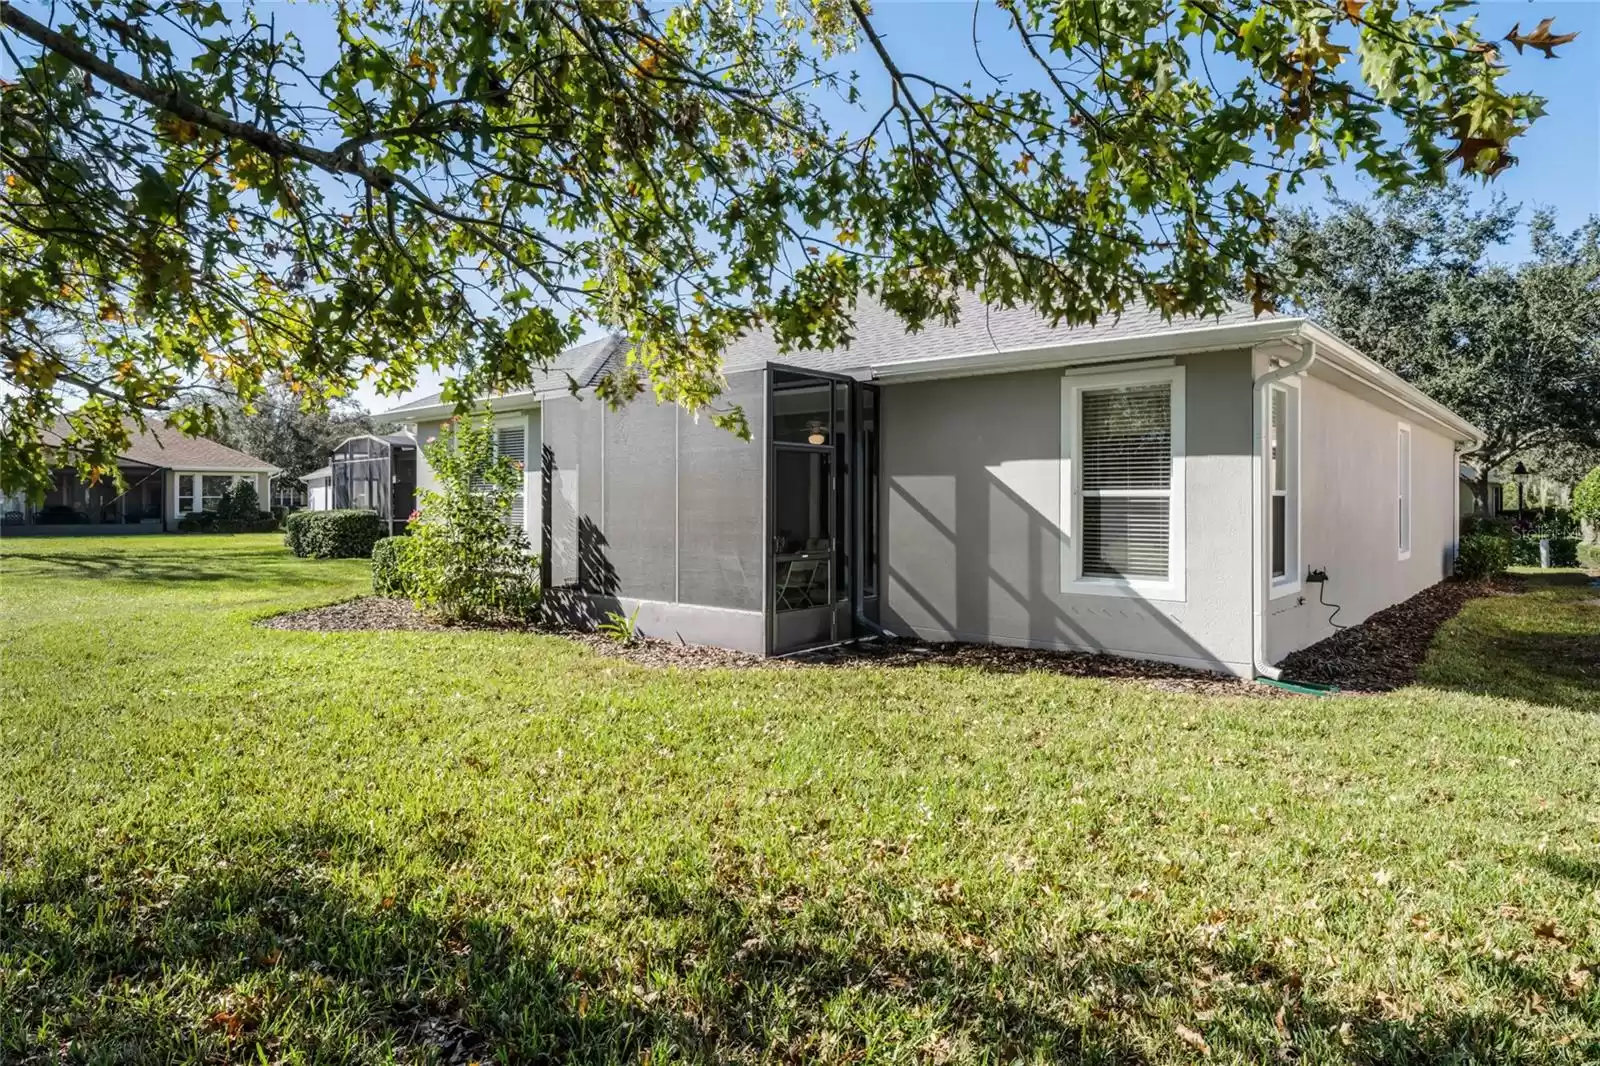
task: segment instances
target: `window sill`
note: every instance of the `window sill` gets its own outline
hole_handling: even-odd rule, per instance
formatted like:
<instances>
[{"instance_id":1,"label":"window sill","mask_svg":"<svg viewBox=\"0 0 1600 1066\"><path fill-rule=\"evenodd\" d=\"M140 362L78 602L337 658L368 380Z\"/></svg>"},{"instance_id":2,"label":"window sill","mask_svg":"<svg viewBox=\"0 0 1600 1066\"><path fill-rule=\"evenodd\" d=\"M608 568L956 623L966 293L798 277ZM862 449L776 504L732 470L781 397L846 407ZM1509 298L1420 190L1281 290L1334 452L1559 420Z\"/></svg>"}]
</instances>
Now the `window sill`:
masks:
<instances>
[{"instance_id":1,"label":"window sill","mask_svg":"<svg viewBox=\"0 0 1600 1066\"><path fill-rule=\"evenodd\" d=\"M1411 558L1412 554L1411 550L1406 550L1399 553L1396 560L1402 562L1407 561Z\"/></svg>"},{"instance_id":2,"label":"window sill","mask_svg":"<svg viewBox=\"0 0 1600 1066\"><path fill-rule=\"evenodd\" d=\"M1276 600L1300 593L1303 587L1303 583L1300 579L1277 578L1272 581L1270 589L1269 600Z\"/></svg>"},{"instance_id":3,"label":"window sill","mask_svg":"<svg viewBox=\"0 0 1600 1066\"><path fill-rule=\"evenodd\" d=\"M1078 579L1062 583L1062 595L1090 595L1140 599L1153 602L1186 603L1186 595L1183 587L1169 583L1130 582L1107 579Z\"/></svg>"}]
</instances>

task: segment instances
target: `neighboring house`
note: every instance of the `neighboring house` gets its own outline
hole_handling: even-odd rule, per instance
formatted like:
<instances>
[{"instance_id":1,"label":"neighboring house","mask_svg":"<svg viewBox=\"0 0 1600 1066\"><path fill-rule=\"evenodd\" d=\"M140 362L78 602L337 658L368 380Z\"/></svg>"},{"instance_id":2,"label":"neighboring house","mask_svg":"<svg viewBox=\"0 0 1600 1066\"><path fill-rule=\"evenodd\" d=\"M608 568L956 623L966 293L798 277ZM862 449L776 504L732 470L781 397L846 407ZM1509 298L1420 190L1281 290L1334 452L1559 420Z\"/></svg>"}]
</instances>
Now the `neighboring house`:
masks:
<instances>
[{"instance_id":1,"label":"neighboring house","mask_svg":"<svg viewBox=\"0 0 1600 1066\"><path fill-rule=\"evenodd\" d=\"M331 466L325 466L304 475L301 479L306 488L306 508L315 511L328 510L332 509L331 482Z\"/></svg>"},{"instance_id":2,"label":"neighboring house","mask_svg":"<svg viewBox=\"0 0 1600 1066\"><path fill-rule=\"evenodd\" d=\"M273 480L270 506L286 511L304 509L308 506L309 494L303 479L295 479L285 476L279 476Z\"/></svg>"},{"instance_id":3,"label":"neighboring house","mask_svg":"<svg viewBox=\"0 0 1600 1066\"><path fill-rule=\"evenodd\" d=\"M252 480L263 507L270 498L270 482L277 469L268 463L208 439L188 437L158 421L151 421L143 431L130 423L130 444L117 463L126 487L119 490L113 478L105 477L95 484L84 483L70 465L54 471L55 486L37 507L20 498L7 498L2 519L6 536L23 533L104 533L176 531L178 522L187 514L214 508L225 487L239 480ZM69 431L64 419L44 433L45 444L57 447Z\"/></svg>"},{"instance_id":4,"label":"neighboring house","mask_svg":"<svg viewBox=\"0 0 1600 1066\"><path fill-rule=\"evenodd\" d=\"M1491 517L1500 513L1504 486L1491 482L1489 486L1489 498L1487 508L1478 498L1479 469L1471 464L1462 463L1459 468L1460 488L1460 514L1464 516Z\"/></svg>"},{"instance_id":5,"label":"neighboring house","mask_svg":"<svg viewBox=\"0 0 1600 1066\"><path fill-rule=\"evenodd\" d=\"M1218 319L1168 321L1136 311L1091 327L1055 328L1030 310L986 309L971 297L958 324L912 333L880 306L861 306L850 348L781 353L766 334L743 339L726 354L724 402L743 406L753 438L747 442L677 408L639 400L613 411L587 391L603 372L625 360L625 345L609 338L569 350L541 387L489 401L500 449L529 462L521 520L543 552L548 605L578 619L637 609L641 632L775 655L882 631L925 638L1093 650L1247 675L1271 675L1271 663L1332 633L1331 604L1350 625L1437 582L1451 571L1458 530L1458 449L1478 438L1478 429L1310 321L1234 310ZM454 409L433 396L387 413L430 437Z\"/></svg>"}]
</instances>

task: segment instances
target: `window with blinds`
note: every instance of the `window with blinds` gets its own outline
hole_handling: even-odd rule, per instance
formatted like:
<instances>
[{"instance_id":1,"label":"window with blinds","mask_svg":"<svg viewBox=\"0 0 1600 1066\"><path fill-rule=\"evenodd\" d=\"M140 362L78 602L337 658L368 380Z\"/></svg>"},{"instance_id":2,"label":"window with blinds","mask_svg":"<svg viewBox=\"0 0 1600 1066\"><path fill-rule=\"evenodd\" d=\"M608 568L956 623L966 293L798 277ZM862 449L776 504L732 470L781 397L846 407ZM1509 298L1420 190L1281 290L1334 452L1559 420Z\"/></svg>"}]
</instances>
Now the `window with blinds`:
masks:
<instances>
[{"instance_id":1,"label":"window with blinds","mask_svg":"<svg viewBox=\"0 0 1600 1066\"><path fill-rule=\"evenodd\" d=\"M1269 449L1271 473L1270 543L1272 574L1276 579L1286 577L1288 568L1288 505L1289 501L1288 452L1288 390L1273 386L1269 391Z\"/></svg>"},{"instance_id":2,"label":"window with blinds","mask_svg":"<svg viewBox=\"0 0 1600 1066\"><path fill-rule=\"evenodd\" d=\"M1080 397L1077 482L1081 576L1085 577L1166 581L1170 572L1173 454L1172 382L1164 381L1156 384L1083 390Z\"/></svg>"},{"instance_id":3,"label":"window with blinds","mask_svg":"<svg viewBox=\"0 0 1600 1066\"><path fill-rule=\"evenodd\" d=\"M495 447L497 457L508 457L522 465L524 475L519 485L519 489L513 500L511 511L507 519L509 524L519 526L525 525L526 468L527 464L526 443L527 434L525 425L496 426L495 433Z\"/></svg>"}]
</instances>

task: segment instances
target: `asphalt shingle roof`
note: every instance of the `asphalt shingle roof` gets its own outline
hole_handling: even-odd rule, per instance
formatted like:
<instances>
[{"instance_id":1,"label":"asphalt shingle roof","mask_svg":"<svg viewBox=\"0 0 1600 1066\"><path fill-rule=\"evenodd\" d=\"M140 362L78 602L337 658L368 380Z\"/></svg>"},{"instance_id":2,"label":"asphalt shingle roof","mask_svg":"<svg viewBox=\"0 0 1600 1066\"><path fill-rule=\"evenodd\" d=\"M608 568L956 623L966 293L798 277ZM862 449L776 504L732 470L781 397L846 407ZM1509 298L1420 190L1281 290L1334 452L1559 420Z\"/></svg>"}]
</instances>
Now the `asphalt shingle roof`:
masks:
<instances>
[{"instance_id":1,"label":"asphalt shingle roof","mask_svg":"<svg viewBox=\"0 0 1600 1066\"><path fill-rule=\"evenodd\" d=\"M1157 311L1141 306L1124 311L1120 316L1108 314L1092 325L1055 326L1031 307L1005 309L985 304L980 295L969 291L961 294L959 319L953 326L934 321L912 334L900 317L875 300L863 299L856 309L853 341L842 348L782 351L770 332L762 331L740 338L725 352L724 371L731 372L760 368L771 362L830 372L845 372L939 357L977 356L1071 343L1148 336L1208 326L1244 324L1257 318L1247 305L1233 304L1221 316L1164 319ZM607 337L567 349L542 376L546 382L515 395L566 387L568 373L583 387L592 386L606 372L624 367L629 349L624 337ZM384 413L394 415L442 404L442 394L435 392Z\"/></svg>"},{"instance_id":2,"label":"asphalt shingle roof","mask_svg":"<svg viewBox=\"0 0 1600 1066\"><path fill-rule=\"evenodd\" d=\"M533 386L497 395L519 395L567 388L569 376L581 388L593 386L610 362L613 354L624 349L625 345L621 337L607 336L563 350L548 368L535 372ZM402 415L410 411L438 406L444 402L442 392L435 392L417 398L384 412L385 415Z\"/></svg>"},{"instance_id":3,"label":"asphalt shingle roof","mask_svg":"<svg viewBox=\"0 0 1600 1066\"><path fill-rule=\"evenodd\" d=\"M763 332L742 337L725 355L726 371L755 368L773 362L832 372L858 370L931 358L1011 352L1054 345L1152 335L1205 326L1238 324L1255 320L1250 307L1236 304L1218 318L1163 318L1158 312L1144 307L1130 309L1117 316L1108 314L1093 325L1055 326L1031 307L1007 309L986 305L978 293L962 293L959 319L953 326L933 321L914 334L907 331L904 321L875 300L863 300L856 309L854 338L848 346L834 349L781 351L770 333Z\"/></svg>"},{"instance_id":4,"label":"asphalt shingle roof","mask_svg":"<svg viewBox=\"0 0 1600 1066\"><path fill-rule=\"evenodd\" d=\"M260 459L206 438L188 437L164 422L152 419L142 431L135 423L129 422L130 443L121 456L128 461L149 466L183 470L276 473L278 468ZM66 419L58 419L54 425L43 432L45 444L58 445L71 431Z\"/></svg>"}]
</instances>

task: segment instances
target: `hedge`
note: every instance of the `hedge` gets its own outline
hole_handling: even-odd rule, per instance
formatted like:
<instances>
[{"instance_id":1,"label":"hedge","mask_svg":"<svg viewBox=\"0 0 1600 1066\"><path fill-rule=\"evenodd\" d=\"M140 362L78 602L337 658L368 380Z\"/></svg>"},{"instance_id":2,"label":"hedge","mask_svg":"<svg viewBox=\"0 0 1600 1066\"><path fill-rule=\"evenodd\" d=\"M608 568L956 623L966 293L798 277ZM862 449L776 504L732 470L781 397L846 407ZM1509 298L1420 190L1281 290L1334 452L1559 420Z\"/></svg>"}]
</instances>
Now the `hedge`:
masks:
<instances>
[{"instance_id":1,"label":"hedge","mask_svg":"<svg viewBox=\"0 0 1600 1066\"><path fill-rule=\"evenodd\" d=\"M379 596L400 598L409 596L403 566L403 556L412 543L411 538L404 536L391 536L378 540L372 548L372 576L374 593Z\"/></svg>"},{"instance_id":2,"label":"hedge","mask_svg":"<svg viewBox=\"0 0 1600 1066\"><path fill-rule=\"evenodd\" d=\"M1516 536L1511 542L1512 565L1536 567L1540 565L1539 535L1529 534ZM1550 564L1552 568L1576 567L1578 563L1578 537L1550 537Z\"/></svg>"},{"instance_id":3,"label":"hedge","mask_svg":"<svg viewBox=\"0 0 1600 1066\"><path fill-rule=\"evenodd\" d=\"M177 524L177 531L182 532L219 533L262 533L275 532L279 527L277 519L269 512L257 512L257 518L225 518L210 510L185 515Z\"/></svg>"},{"instance_id":4,"label":"hedge","mask_svg":"<svg viewBox=\"0 0 1600 1066\"><path fill-rule=\"evenodd\" d=\"M1512 562L1511 544L1507 538L1486 532L1471 533L1461 539L1455 564L1454 572L1457 577L1466 580L1482 579L1492 576L1506 569Z\"/></svg>"},{"instance_id":5,"label":"hedge","mask_svg":"<svg viewBox=\"0 0 1600 1066\"><path fill-rule=\"evenodd\" d=\"M325 511L300 511L289 515L285 522L285 545L297 556L315 558L355 558L370 557L375 544L387 535L386 522L373 510L350 509Z\"/></svg>"}]
</instances>

